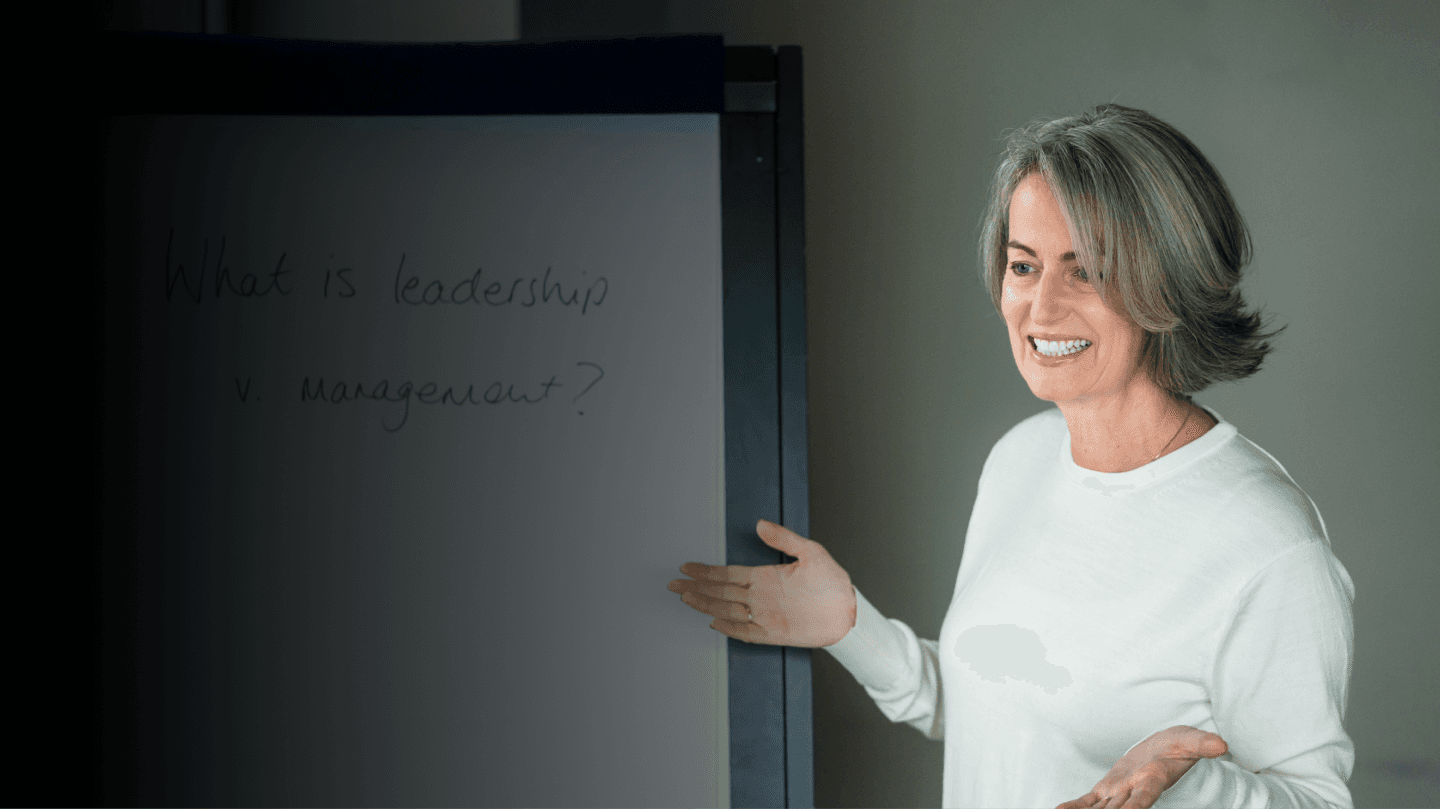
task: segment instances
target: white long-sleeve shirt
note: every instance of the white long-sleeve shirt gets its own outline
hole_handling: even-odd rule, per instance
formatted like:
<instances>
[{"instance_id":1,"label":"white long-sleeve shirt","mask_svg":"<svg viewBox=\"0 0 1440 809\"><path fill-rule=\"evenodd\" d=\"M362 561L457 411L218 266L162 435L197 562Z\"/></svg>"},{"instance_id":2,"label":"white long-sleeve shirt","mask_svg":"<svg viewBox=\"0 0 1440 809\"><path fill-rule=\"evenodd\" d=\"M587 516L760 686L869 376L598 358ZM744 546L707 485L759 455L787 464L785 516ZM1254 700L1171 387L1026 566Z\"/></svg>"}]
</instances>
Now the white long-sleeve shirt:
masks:
<instances>
[{"instance_id":1,"label":"white long-sleeve shirt","mask_svg":"<svg viewBox=\"0 0 1440 809\"><path fill-rule=\"evenodd\" d=\"M1051 807L1086 794L1128 750L1158 730L1185 724L1221 735L1230 751L1219 759L1202 759L1156 803L1156 807L1353 807L1346 782L1354 762L1353 744L1342 726L1353 654L1352 580L1333 554L1319 512L1276 460L1208 408L1218 423L1202 437L1143 467L1123 473L1098 473L1074 464L1064 416L1055 408L1021 422L996 444L983 468L954 593L938 641L920 640L904 622L885 618L858 592L857 626L828 650L857 678L887 716L946 743L943 800L946 807Z\"/></svg>"}]
</instances>

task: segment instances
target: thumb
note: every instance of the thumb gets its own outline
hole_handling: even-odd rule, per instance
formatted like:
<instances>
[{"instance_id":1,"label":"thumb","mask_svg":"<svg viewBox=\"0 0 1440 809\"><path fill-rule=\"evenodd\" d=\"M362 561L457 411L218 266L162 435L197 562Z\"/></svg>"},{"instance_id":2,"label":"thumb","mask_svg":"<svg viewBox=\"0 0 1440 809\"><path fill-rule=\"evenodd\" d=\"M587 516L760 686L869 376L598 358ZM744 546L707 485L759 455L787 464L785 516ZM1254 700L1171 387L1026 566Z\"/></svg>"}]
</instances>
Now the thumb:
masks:
<instances>
[{"instance_id":1,"label":"thumb","mask_svg":"<svg viewBox=\"0 0 1440 809\"><path fill-rule=\"evenodd\" d=\"M1213 758L1225 754L1228 750L1228 744L1218 735L1187 726L1183 729L1185 734L1184 744L1193 755L1204 758Z\"/></svg>"},{"instance_id":2,"label":"thumb","mask_svg":"<svg viewBox=\"0 0 1440 809\"><path fill-rule=\"evenodd\" d=\"M1218 735L1207 732L1202 732L1203 736L1199 741L1197 745L1197 749L1200 755L1205 758L1212 758L1220 756L1224 754L1228 751L1228 744Z\"/></svg>"},{"instance_id":3,"label":"thumb","mask_svg":"<svg viewBox=\"0 0 1440 809\"><path fill-rule=\"evenodd\" d=\"M756 531L760 538L769 546L797 558L808 553L813 542L776 523L762 519L757 522Z\"/></svg>"}]
</instances>

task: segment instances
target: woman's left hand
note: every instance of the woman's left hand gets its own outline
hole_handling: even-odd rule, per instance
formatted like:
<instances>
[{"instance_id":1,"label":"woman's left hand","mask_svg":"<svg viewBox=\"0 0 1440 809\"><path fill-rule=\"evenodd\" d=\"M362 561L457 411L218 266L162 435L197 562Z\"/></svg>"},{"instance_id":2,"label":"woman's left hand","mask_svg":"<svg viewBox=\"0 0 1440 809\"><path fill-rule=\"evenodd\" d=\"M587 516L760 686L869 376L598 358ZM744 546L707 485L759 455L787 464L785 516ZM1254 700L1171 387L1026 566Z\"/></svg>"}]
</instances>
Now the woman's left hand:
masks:
<instances>
[{"instance_id":1,"label":"woman's left hand","mask_svg":"<svg viewBox=\"0 0 1440 809\"><path fill-rule=\"evenodd\" d=\"M1149 809L1164 791L1172 786L1201 758L1213 758L1224 754L1229 748L1220 736L1188 726L1175 726L1154 734L1127 752L1088 794L1060 805L1058 809Z\"/></svg>"}]
</instances>

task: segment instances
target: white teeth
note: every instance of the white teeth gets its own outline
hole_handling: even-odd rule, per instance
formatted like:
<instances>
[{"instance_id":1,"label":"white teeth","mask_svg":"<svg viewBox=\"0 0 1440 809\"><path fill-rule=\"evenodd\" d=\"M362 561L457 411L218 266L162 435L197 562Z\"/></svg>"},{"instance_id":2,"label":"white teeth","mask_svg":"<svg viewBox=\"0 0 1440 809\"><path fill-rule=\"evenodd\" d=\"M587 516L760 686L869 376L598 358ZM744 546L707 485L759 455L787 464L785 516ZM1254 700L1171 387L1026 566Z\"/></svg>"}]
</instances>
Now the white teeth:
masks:
<instances>
[{"instance_id":1,"label":"white teeth","mask_svg":"<svg viewBox=\"0 0 1440 809\"><path fill-rule=\"evenodd\" d=\"M1090 346L1091 342L1085 339L1061 341L1050 341L1034 338L1034 343L1038 352L1047 356L1062 356L1075 353Z\"/></svg>"}]
</instances>

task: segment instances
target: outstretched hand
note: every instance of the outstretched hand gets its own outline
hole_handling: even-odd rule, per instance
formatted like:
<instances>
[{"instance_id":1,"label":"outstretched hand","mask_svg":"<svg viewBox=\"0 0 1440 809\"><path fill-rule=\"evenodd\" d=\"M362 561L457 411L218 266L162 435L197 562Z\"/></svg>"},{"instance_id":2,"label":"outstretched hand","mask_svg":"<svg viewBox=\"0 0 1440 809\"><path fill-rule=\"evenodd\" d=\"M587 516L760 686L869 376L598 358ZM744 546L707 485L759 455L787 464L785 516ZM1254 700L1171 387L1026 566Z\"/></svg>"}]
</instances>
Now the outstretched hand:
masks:
<instances>
[{"instance_id":1,"label":"outstretched hand","mask_svg":"<svg viewBox=\"0 0 1440 809\"><path fill-rule=\"evenodd\" d=\"M820 544L805 538L777 524L760 519L756 530L763 542L797 559L784 565L755 566L712 566L690 561L679 569L694 580L671 580L669 589L680 594L687 605L714 618L710 626L727 636L752 643L808 647L826 646L839 641L856 623L857 601L849 576Z\"/></svg>"},{"instance_id":2,"label":"outstretched hand","mask_svg":"<svg viewBox=\"0 0 1440 809\"><path fill-rule=\"evenodd\" d=\"M1224 754L1229 748L1220 736L1188 726L1175 726L1154 734L1125 754L1102 780L1086 795L1059 805L1058 809L1149 809L1163 792L1171 787L1201 758L1213 758Z\"/></svg>"}]
</instances>

